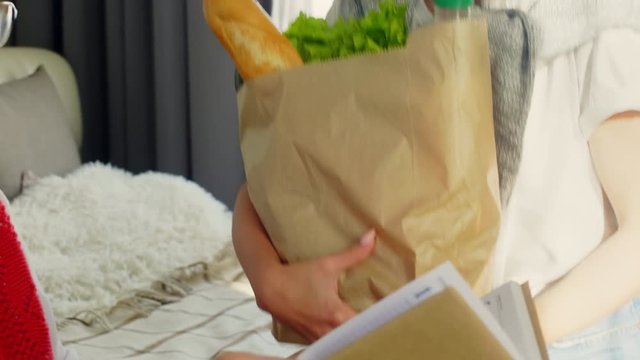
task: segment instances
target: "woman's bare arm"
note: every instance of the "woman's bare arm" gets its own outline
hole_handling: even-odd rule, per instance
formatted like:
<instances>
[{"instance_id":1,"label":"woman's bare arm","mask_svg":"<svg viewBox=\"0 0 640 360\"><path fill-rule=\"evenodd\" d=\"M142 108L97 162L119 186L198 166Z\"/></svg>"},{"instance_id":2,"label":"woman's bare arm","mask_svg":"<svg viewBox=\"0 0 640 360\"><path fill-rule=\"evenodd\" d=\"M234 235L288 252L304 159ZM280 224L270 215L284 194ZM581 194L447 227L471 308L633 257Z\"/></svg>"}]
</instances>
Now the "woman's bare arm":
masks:
<instances>
[{"instance_id":1,"label":"woman's bare arm","mask_svg":"<svg viewBox=\"0 0 640 360\"><path fill-rule=\"evenodd\" d=\"M263 298L266 287L260 285L269 283L269 279L273 276L273 272L282 266L279 256L268 237L266 232L255 209L250 200L246 185L245 183L239 191L236 201L233 219L232 234L234 247L238 258L249 280L256 295L257 299Z\"/></svg>"},{"instance_id":2,"label":"woman's bare arm","mask_svg":"<svg viewBox=\"0 0 640 360\"><path fill-rule=\"evenodd\" d=\"M547 342L551 342L593 324L602 319L640 294L640 263L638 257L640 247L640 112L626 112L613 117L596 129L590 140L590 147L595 168L605 192L609 199L615 212L619 225L618 229L588 257L565 277L541 293L536 300L541 325Z\"/></svg>"}]
</instances>

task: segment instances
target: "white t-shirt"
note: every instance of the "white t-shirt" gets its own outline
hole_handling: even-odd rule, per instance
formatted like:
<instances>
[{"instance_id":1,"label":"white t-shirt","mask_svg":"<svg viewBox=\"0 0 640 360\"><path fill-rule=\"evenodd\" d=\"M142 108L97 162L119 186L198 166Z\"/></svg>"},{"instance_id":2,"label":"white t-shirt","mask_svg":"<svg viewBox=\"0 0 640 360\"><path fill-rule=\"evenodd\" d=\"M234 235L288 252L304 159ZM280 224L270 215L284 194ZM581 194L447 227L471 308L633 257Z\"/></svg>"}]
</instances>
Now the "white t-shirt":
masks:
<instances>
[{"instance_id":1,"label":"white t-shirt","mask_svg":"<svg viewBox=\"0 0 640 360\"><path fill-rule=\"evenodd\" d=\"M302 11L309 16L324 19L334 0L272 0L272 4L271 17L276 27L283 33L298 16Z\"/></svg>"},{"instance_id":2,"label":"white t-shirt","mask_svg":"<svg viewBox=\"0 0 640 360\"><path fill-rule=\"evenodd\" d=\"M612 29L600 34L594 41L544 63L537 64L531 107L524 135L522 160L509 205L503 213L502 226L496 249L494 280L496 286L510 280L521 282L529 281L533 294L539 293L545 286L563 276L580 262L602 242L605 230L605 202L602 189L593 167L588 140L594 129L612 115L629 110L640 110L640 33L630 29Z\"/></svg>"}]
</instances>

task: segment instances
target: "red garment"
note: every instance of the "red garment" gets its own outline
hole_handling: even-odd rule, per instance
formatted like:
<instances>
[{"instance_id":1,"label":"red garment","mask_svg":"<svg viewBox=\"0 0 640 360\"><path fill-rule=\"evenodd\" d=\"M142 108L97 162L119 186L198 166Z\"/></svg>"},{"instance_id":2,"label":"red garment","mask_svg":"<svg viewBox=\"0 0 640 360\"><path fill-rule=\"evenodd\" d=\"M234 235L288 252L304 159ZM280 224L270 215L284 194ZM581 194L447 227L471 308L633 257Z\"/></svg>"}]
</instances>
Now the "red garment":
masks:
<instances>
[{"instance_id":1,"label":"red garment","mask_svg":"<svg viewBox=\"0 0 640 360\"><path fill-rule=\"evenodd\" d=\"M47 324L42 306L39 300L36 287L30 273L26 259L5 207L0 202L0 360L53 360L54 357Z\"/></svg>"}]
</instances>

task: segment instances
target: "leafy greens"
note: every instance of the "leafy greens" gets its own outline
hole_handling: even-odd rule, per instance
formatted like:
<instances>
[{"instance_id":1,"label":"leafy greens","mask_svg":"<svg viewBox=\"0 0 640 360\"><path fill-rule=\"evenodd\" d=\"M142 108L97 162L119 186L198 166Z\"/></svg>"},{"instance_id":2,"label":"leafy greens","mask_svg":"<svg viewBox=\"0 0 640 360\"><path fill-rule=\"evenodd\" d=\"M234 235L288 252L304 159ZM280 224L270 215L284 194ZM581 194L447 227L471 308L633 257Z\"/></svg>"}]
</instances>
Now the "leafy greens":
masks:
<instances>
[{"instance_id":1,"label":"leafy greens","mask_svg":"<svg viewBox=\"0 0 640 360\"><path fill-rule=\"evenodd\" d=\"M393 1L389 0L380 3L378 10L371 11L365 16L359 19L338 20L332 27L324 19L314 18L301 13L284 34L295 47L305 63L336 59L364 53L378 53L387 49L404 46L407 38L406 14L408 6L404 3L397 4Z\"/></svg>"}]
</instances>

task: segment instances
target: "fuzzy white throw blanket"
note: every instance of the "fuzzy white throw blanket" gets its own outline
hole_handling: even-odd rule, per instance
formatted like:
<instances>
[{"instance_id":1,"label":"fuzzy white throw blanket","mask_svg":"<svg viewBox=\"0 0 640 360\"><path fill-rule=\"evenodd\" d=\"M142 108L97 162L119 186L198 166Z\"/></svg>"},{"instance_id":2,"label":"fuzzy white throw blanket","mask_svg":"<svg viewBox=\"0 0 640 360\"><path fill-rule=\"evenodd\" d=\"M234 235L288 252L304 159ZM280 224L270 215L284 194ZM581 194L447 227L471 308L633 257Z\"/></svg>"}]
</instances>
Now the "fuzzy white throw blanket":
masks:
<instances>
[{"instance_id":1,"label":"fuzzy white throw blanket","mask_svg":"<svg viewBox=\"0 0 640 360\"><path fill-rule=\"evenodd\" d=\"M196 184L175 176L157 173L147 173L135 176L124 171L100 164L88 164L66 177L51 176L35 180L12 204L12 215L15 226L28 251L28 259L50 299L56 317L60 320L84 311L109 309L121 300L130 297L136 289L149 287L154 281L164 279L179 269L199 262L211 263L219 252L230 243L231 214L225 206Z\"/></svg>"}]
</instances>

